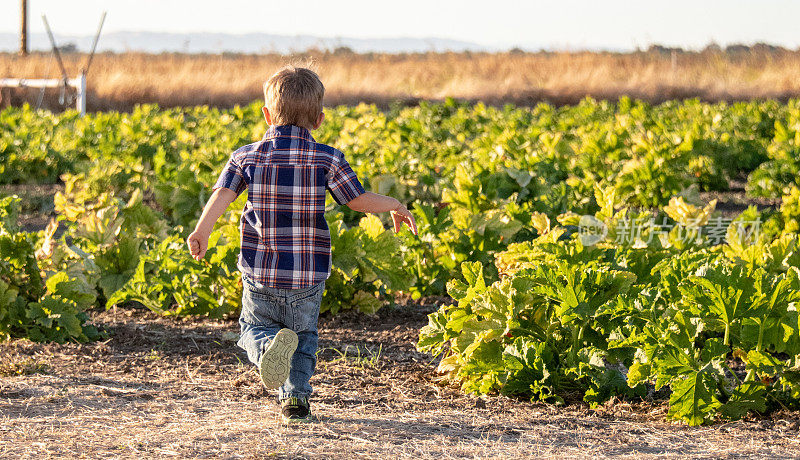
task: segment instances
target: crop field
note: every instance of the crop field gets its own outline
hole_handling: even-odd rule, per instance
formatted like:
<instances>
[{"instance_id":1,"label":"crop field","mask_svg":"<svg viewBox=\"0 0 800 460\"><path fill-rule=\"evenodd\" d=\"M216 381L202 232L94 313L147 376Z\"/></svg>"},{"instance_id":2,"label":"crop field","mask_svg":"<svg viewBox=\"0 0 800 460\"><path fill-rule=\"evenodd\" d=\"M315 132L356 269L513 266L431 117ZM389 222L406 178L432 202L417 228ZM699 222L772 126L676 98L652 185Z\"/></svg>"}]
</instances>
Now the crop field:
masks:
<instances>
[{"instance_id":1,"label":"crop field","mask_svg":"<svg viewBox=\"0 0 800 460\"><path fill-rule=\"evenodd\" d=\"M365 215L327 203L334 262L322 306L316 409L320 419L305 432L279 426L271 397L235 345L242 286L235 263L239 248L238 215L246 199L244 192L216 225L205 260L191 258L185 243L225 162L236 147L260 139L265 129L257 104L230 108L136 106L131 112L55 113L23 107L0 110L0 296L1 456L274 456L554 457L579 455L788 457L799 452L800 350L800 100L727 103L670 101L655 105L623 97L614 103L587 99L569 106L497 107L446 100L384 110L368 105L326 107L326 121L313 136L342 150L368 190L397 197L416 215L420 236L389 231L387 216Z\"/></svg>"}]
</instances>

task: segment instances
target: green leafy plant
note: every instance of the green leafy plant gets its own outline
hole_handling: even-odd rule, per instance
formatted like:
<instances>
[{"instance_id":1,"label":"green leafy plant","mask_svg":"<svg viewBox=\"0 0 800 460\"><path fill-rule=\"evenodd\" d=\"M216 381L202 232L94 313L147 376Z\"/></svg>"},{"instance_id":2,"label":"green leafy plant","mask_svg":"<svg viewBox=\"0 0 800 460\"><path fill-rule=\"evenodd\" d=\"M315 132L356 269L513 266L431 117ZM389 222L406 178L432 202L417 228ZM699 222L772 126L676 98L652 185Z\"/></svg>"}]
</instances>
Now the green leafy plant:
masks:
<instances>
[{"instance_id":1,"label":"green leafy plant","mask_svg":"<svg viewBox=\"0 0 800 460\"><path fill-rule=\"evenodd\" d=\"M379 297L384 296L389 292L407 290L415 281L414 276L405 268L401 252L401 243L390 230L385 229L381 220L374 215L369 215L361 220L357 227L347 228L341 220L341 215L333 215L328 218L330 230L332 250L332 260L331 275L326 284L326 288L321 307L322 312L329 311L334 314L343 309L353 308L365 313L374 313L384 304Z\"/></svg>"},{"instance_id":2,"label":"green leafy plant","mask_svg":"<svg viewBox=\"0 0 800 460\"><path fill-rule=\"evenodd\" d=\"M84 311L94 305L95 297L93 289L83 277L70 278L66 273L58 273L45 280L40 273L33 243L26 233L9 232L5 224L0 224L0 338L25 337L35 341L50 341L63 342L68 340L85 341L96 339L103 336L95 327L87 323L88 318ZM16 199L4 201L3 214L9 215L8 208L15 206Z\"/></svg>"},{"instance_id":3,"label":"green leafy plant","mask_svg":"<svg viewBox=\"0 0 800 460\"><path fill-rule=\"evenodd\" d=\"M213 317L222 317L237 313L241 307L241 281L236 270L236 259L238 255L238 235L234 226L226 226L218 232L213 233L209 240L209 249L203 262L194 260L188 252L185 240L176 235L168 237L147 253L141 256L132 277L107 300L107 307L126 302L135 301L157 313L169 316L203 315Z\"/></svg>"},{"instance_id":4,"label":"green leafy plant","mask_svg":"<svg viewBox=\"0 0 800 460\"><path fill-rule=\"evenodd\" d=\"M612 395L630 392L618 365L621 356L608 348L604 335L611 325L607 310L617 296L627 291L636 278L630 273L594 265L578 267L562 263L545 264L520 270L513 276L486 286L480 263L466 263L461 265L465 282L455 280L448 284L448 292L458 304L445 307L429 316L429 324L420 331L419 350L445 354L438 369L462 384L463 390L479 393L495 391L522 395L546 401L564 403L564 397L581 397L590 402L599 402Z\"/></svg>"}]
</instances>

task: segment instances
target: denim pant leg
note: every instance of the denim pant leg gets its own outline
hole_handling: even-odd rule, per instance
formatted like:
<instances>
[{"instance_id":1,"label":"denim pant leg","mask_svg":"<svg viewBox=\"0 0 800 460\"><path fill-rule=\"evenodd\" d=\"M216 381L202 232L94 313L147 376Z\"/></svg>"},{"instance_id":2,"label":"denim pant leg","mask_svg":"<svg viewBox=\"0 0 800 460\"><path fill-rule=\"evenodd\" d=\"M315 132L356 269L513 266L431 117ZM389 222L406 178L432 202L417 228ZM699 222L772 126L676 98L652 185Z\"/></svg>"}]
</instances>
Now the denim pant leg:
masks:
<instances>
[{"instance_id":1,"label":"denim pant leg","mask_svg":"<svg viewBox=\"0 0 800 460\"><path fill-rule=\"evenodd\" d=\"M293 396L301 396L308 397L312 394L313 389L309 382L314 373L317 361L318 336L317 325L320 307L325 283L321 283L306 289L287 291L287 317L291 316L292 329L298 334L298 347L292 359L289 377L279 389L279 399L284 399Z\"/></svg>"},{"instance_id":2,"label":"denim pant leg","mask_svg":"<svg viewBox=\"0 0 800 460\"><path fill-rule=\"evenodd\" d=\"M250 362L258 366L263 352L269 345L279 330L287 326L283 320L284 304L284 298L278 290L257 288L243 277L242 311L239 319L240 329L240 338L237 345L246 351Z\"/></svg>"}]
</instances>

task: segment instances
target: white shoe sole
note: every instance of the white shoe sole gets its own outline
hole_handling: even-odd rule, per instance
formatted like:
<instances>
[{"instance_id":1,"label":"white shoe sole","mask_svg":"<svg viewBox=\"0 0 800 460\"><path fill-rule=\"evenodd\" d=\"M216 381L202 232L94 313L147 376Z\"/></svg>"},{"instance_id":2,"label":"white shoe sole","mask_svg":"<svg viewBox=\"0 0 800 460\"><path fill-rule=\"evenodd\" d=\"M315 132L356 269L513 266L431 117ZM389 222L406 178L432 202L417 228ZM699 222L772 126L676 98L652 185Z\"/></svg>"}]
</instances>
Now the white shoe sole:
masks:
<instances>
[{"instance_id":1,"label":"white shoe sole","mask_svg":"<svg viewBox=\"0 0 800 460\"><path fill-rule=\"evenodd\" d=\"M291 362L294 353L298 345L298 338L296 333L289 329L284 328L278 332L269 346L262 356L260 364L260 378L267 389L277 389L285 382L289 375Z\"/></svg>"}]
</instances>

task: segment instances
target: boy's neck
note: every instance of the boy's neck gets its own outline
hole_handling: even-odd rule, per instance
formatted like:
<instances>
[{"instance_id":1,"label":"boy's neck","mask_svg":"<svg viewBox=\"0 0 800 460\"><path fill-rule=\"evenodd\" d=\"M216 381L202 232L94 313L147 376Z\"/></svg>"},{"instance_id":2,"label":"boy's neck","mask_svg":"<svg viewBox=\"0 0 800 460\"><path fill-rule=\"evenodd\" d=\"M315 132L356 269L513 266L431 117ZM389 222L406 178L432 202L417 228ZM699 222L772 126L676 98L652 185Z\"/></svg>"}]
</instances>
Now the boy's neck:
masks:
<instances>
[{"instance_id":1,"label":"boy's neck","mask_svg":"<svg viewBox=\"0 0 800 460\"><path fill-rule=\"evenodd\" d=\"M311 128L306 126L289 124L290 125L268 125L270 130L271 129L276 128L280 126L294 126L298 127L303 128L309 131L309 132L314 130L314 128Z\"/></svg>"}]
</instances>

